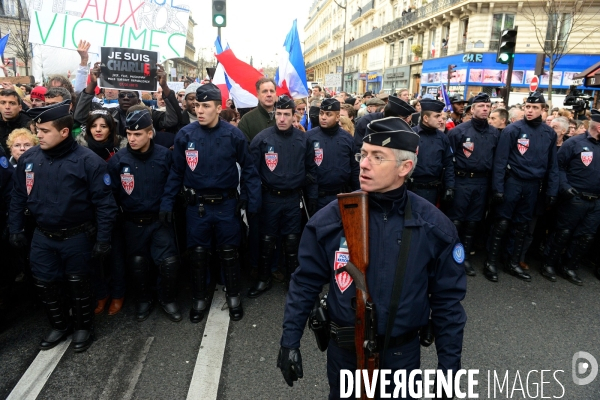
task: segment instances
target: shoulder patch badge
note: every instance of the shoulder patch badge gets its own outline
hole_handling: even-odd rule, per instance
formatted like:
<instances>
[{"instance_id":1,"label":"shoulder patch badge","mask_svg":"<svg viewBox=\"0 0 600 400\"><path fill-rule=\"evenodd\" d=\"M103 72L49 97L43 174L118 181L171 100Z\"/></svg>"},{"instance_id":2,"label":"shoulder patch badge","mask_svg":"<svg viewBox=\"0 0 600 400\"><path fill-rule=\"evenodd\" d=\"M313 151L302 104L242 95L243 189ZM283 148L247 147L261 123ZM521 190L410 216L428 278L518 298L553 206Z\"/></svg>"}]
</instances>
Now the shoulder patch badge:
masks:
<instances>
[{"instance_id":1,"label":"shoulder patch badge","mask_svg":"<svg viewBox=\"0 0 600 400\"><path fill-rule=\"evenodd\" d=\"M454 261L459 264L463 263L465 259L465 253L463 245L459 243L455 245L455 246L452 253Z\"/></svg>"},{"instance_id":2,"label":"shoulder patch badge","mask_svg":"<svg viewBox=\"0 0 600 400\"><path fill-rule=\"evenodd\" d=\"M7 169L8 167L8 162L6 158L6 157L2 156L4 157L0 157L0 166L3 168Z\"/></svg>"},{"instance_id":3,"label":"shoulder patch badge","mask_svg":"<svg viewBox=\"0 0 600 400\"><path fill-rule=\"evenodd\" d=\"M109 174L107 173L103 175L103 180L105 184L105 185L110 186L111 184L111 179Z\"/></svg>"}]
</instances>

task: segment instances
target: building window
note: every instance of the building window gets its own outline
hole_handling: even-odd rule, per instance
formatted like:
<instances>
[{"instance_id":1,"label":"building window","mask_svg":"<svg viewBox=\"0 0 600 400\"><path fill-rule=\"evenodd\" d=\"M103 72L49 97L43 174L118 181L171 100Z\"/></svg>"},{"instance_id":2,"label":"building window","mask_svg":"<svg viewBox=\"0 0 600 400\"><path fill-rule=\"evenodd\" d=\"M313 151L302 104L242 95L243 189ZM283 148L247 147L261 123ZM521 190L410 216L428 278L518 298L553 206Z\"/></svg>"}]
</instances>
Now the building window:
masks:
<instances>
[{"instance_id":1,"label":"building window","mask_svg":"<svg viewBox=\"0 0 600 400\"><path fill-rule=\"evenodd\" d=\"M436 55L439 56L439 49L437 45L436 47L436 38L437 30L438 29L434 28L431 31L430 29L429 43L431 47L430 56L430 58L434 58Z\"/></svg>"},{"instance_id":2,"label":"building window","mask_svg":"<svg viewBox=\"0 0 600 400\"><path fill-rule=\"evenodd\" d=\"M398 64L400 65L404 63L404 41L400 41L399 44L399 55Z\"/></svg>"},{"instance_id":3,"label":"building window","mask_svg":"<svg viewBox=\"0 0 600 400\"><path fill-rule=\"evenodd\" d=\"M498 48L500 36L502 31L506 29L514 29L515 15L513 14L494 14L492 21L492 29L490 41L490 45L489 50L497 50Z\"/></svg>"},{"instance_id":4,"label":"building window","mask_svg":"<svg viewBox=\"0 0 600 400\"><path fill-rule=\"evenodd\" d=\"M466 44L468 35L468 28L469 20L468 18L460 20L460 24L459 39L457 47L457 52L464 52L466 48Z\"/></svg>"},{"instance_id":5,"label":"building window","mask_svg":"<svg viewBox=\"0 0 600 400\"><path fill-rule=\"evenodd\" d=\"M389 65L390 67L393 66L395 57L395 44L391 44L390 47Z\"/></svg>"},{"instance_id":6,"label":"building window","mask_svg":"<svg viewBox=\"0 0 600 400\"><path fill-rule=\"evenodd\" d=\"M564 13L562 14L552 14L548 15L548 21L545 45L545 52L558 52L563 53L562 49L566 50L566 43L568 39L569 32L571 29L573 15Z\"/></svg>"}]
</instances>

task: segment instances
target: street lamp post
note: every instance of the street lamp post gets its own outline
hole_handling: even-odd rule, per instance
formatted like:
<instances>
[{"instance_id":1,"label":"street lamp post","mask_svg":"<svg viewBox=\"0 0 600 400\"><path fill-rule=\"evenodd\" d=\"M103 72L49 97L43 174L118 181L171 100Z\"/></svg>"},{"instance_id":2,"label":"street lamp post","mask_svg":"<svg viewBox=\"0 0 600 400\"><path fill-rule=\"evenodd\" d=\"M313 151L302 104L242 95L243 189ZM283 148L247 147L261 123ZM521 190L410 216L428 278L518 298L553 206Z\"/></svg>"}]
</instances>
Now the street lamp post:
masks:
<instances>
[{"instance_id":1,"label":"street lamp post","mask_svg":"<svg viewBox=\"0 0 600 400\"><path fill-rule=\"evenodd\" d=\"M335 0L334 0L335 4L340 8L344 9L344 27L343 38L342 59L342 70L341 75L342 73L341 82L341 91L344 91L344 85L345 63L345 40L346 36L347 14L346 16L347 8L347 0L346 1L344 7L340 4Z\"/></svg>"}]
</instances>

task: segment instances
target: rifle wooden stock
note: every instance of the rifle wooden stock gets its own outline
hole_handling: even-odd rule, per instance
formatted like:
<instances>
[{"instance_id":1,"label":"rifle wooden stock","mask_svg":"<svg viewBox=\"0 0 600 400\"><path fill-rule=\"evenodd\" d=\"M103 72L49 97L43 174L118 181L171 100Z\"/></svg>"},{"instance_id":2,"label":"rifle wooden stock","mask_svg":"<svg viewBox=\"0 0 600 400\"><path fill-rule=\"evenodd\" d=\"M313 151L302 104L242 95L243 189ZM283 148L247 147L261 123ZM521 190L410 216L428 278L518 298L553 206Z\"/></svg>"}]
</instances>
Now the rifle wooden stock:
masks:
<instances>
[{"instance_id":1,"label":"rifle wooden stock","mask_svg":"<svg viewBox=\"0 0 600 400\"><path fill-rule=\"evenodd\" d=\"M365 350L365 335L367 326L366 315L366 304L370 299L366 282L366 273L369 262L369 244L368 193L362 191L337 195L346 241L351 261L365 278L364 291L356 285L356 310L355 333L355 345L357 357L357 369L368 369L371 379L373 375L373 370L378 367L378 355ZM362 398L366 398L365 390L361 390ZM368 358L364 357L368 352Z\"/></svg>"}]
</instances>

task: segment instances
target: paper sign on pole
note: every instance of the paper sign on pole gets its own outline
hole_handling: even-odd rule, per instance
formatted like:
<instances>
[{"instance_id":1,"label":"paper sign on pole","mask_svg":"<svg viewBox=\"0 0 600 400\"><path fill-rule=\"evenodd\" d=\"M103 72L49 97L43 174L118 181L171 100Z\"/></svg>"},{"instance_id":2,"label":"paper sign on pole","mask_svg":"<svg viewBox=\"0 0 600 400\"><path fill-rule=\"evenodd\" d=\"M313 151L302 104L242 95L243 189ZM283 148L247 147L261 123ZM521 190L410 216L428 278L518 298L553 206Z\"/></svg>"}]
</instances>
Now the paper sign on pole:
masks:
<instances>
[{"instance_id":1,"label":"paper sign on pole","mask_svg":"<svg viewBox=\"0 0 600 400\"><path fill-rule=\"evenodd\" d=\"M76 49L79 41L84 40L92 43L92 47L122 47L159 52L162 60L184 57L189 15L189 8L181 0L37 0L29 2L30 6L29 10L30 20L29 42L68 49Z\"/></svg>"},{"instance_id":2,"label":"paper sign on pole","mask_svg":"<svg viewBox=\"0 0 600 400\"><path fill-rule=\"evenodd\" d=\"M325 82L324 87L332 87L336 88L337 87L341 87L342 74L325 74Z\"/></svg>"}]
</instances>

